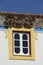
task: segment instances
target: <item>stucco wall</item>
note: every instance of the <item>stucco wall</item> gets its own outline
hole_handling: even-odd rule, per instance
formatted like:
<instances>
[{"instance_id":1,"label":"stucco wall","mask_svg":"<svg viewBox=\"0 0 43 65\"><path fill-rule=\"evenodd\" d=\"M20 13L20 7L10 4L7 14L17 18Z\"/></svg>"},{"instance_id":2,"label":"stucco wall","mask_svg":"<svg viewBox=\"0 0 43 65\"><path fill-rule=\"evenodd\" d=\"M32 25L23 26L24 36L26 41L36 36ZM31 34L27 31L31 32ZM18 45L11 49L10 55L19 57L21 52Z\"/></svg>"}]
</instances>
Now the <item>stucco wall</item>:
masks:
<instances>
[{"instance_id":1,"label":"stucco wall","mask_svg":"<svg viewBox=\"0 0 43 65\"><path fill-rule=\"evenodd\" d=\"M8 39L6 38L5 31L0 31L0 65L43 65L43 33L38 33L38 37L37 35L38 40L35 40L35 44L34 42L35 46L35 61L31 61L27 60L29 61L25 60L26 61L22 60L9 60L8 53Z\"/></svg>"}]
</instances>

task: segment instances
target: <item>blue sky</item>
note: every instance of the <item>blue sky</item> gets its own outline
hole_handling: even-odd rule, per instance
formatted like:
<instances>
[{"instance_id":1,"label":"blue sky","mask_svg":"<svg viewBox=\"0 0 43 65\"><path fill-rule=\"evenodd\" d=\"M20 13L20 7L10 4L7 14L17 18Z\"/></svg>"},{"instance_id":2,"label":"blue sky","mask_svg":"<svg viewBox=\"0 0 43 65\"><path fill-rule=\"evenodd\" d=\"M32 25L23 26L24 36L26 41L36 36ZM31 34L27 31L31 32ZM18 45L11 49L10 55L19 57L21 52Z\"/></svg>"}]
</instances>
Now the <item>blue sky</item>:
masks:
<instances>
[{"instance_id":1,"label":"blue sky","mask_svg":"<svg viewBox=\"0 0 43 65\"><path fill-rule=\"evenodd\" d=\"M35 14L43 14L43 0L0 0L0 11L15 12L23 13L27 13L32 14L30 13Z\"/></svg>"}]
</instances>

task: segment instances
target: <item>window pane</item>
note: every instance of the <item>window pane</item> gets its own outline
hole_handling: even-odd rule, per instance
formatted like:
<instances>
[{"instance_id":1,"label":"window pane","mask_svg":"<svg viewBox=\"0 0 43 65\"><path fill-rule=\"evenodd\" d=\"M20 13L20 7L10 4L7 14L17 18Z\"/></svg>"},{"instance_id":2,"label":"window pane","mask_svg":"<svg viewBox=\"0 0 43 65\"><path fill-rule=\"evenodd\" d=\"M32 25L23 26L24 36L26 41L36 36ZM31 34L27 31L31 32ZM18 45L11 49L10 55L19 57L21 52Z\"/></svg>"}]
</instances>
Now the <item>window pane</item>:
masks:
<instances>
[{"instance_id":1,"label":"window pane","mask_svg":"<svg viewBox=\"0 0 43 65\"><path fill-rule=\"evenodd\" d=\"M23 41L23 47L28 47L28 41Z\"/></svg>"},{"instance_id":2,"label":"window pane","mask_svg":"<svg viewBox=\"0 0 43 65\"><path fill-rule=\"evenodd\" d=\"M16 41L18 40L14 41L14 46L20 46L20 41Z\"/></svg>"},{"instance_id":3,"label":"window pane","mask_svg":"<svg viewBox=\"0 0 43 65\"><path fill-rule=\"evenodd\" d=\"M23 48L23 53L26 54L28 53L28 48Z\"/></svg>"},{"instance_id":4,"label":"window pane","mask_svg":"<svg viewBox=\"0 0 43 65\"><path fill-rule=\"evenodd\" d=\"M25 34L23 34L23 40L27 40L27 35Z\"/></svg>"},{"instance_id":5,"label":"window pane","mask_svg":"<svg viewBox=\"0 0 43 65\"><path fill-rule=\"evenodd\" d=\"M15 53L20 53L20 48L15 48Z\"/></svg>"},{"instance_id":6,"label":"window pane","mask_svg":"<svg viewBox=\"0 0 43 65\"><path fill-rule=\"evenodd\" d=\"M20 39L20 38L19 34L15 34L14 39Z\"/></svg>"}]
</instances>

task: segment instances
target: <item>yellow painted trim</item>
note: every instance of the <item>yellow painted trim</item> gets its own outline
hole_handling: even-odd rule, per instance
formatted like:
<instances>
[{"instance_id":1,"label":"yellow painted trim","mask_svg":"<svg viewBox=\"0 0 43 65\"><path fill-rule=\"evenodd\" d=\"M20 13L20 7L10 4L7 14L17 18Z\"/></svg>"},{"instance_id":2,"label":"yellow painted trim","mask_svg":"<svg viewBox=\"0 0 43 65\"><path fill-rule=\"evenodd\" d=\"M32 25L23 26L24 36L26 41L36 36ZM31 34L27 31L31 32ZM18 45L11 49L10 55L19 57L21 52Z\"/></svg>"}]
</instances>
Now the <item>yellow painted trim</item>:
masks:
<instances>
[{"instance_id":1,"label":"yellow painted trim","mask_svg":"<svg viewBox=\"0 0 43 65\"><path fill-rule=\"evenodd\" d=\"M17 29L19 28L9 28L7 31L8 42L9 46L9 59L18 60L35 60L35 52L34 41L35 39L34 36L35 38L34 33L34 29L32 27L31 29L21 28ZM12 31L21 31L26 32L24 31L29 32L31 32L31 56L17 56L13 55L13 47L12 42L13 44L12 37Z\"/></svg>"}]
</instances>

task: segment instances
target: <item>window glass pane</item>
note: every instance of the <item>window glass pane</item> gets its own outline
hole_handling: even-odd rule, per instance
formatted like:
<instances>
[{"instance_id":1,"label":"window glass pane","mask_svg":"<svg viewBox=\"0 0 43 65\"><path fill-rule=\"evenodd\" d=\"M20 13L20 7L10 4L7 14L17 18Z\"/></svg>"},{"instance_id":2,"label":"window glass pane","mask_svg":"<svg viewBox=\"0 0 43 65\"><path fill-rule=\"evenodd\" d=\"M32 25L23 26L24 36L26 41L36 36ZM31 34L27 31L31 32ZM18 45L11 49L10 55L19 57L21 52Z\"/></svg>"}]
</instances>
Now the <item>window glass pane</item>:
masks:
<instances>
[{"instance_id":1,"label":"window glass pane","mask_svg":"<svg viewBox=\"0 0 43 65\"><path fill-rule=\"evenodd\" d=\"M20 48L16 48L15 46L15 53L20 53Z\"/></svg>"},{"instance_id":2,"label":"window glass pane","mask_svg":"<svg viewBox=\"0 0 43 65\"><path fill-rule=\"evenodd\" d=\"M16 41L18 40L14 41L14 46L20 46L20 41Z\"/></svg>"},{"instance_id":3,"label":"window glass pane","mask_svg":"<svg viewBox=\"0 0 43 65\"><path fill-rule=\"evenodd\" d=\"M27 35L25 34L23 34L23 40L27 40Z\"/></svg>"},{"instance_id":4,"label":"window glass pane","mask_svg":"<svg viewBox=\"0 0 43 65\"><path fill-rule=\"evenodd\" d=\"M19 34L15 34L14 39L20 39L20 38Z\"/></svg>"},{"instance_id":5,"label":"window glass pane","mask_svg":"<svg viewBox=\"0 0 43 65\"><path fill-rule=\"evenodd\" d=\"M28 48L23 48L23 53L26 54L28 53Z\"/></svg>"},{"instance_id":6,"label":"window glass pane","mask_svg":"<svg viewBox=\"0 0 43 65\"><path fill-rule=\"evenodd\" d=\"M23 47L28 47L28 41L23 41Z\"/></svg>"}]
</instances>

